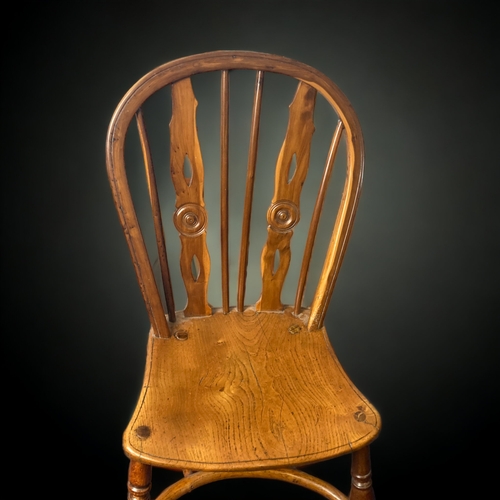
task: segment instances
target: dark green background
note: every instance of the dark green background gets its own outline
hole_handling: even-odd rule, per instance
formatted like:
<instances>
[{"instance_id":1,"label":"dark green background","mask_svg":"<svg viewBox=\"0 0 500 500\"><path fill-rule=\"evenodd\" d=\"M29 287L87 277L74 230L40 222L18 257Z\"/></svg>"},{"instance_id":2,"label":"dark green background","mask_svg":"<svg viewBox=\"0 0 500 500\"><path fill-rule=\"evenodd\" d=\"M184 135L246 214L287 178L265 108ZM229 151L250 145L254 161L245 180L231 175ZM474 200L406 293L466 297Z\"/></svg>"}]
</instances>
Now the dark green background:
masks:
<instances>
[{"instance_id":1,"label":"dark green background","mask_svg":"<svg viewBox=\"0 0 500 500\"><path fill-rule=\"evenodd\" d=\"M486 458L496 439L498 359L498 112L498 28L486 2L346 2L306 1L184 2L21 3L4 20L4 73L2 80L3 261L5 364L4 426L8 428L5 450L23 499L39 485L51 485L64 478L60 498L83 498L87 487L92 498L125 499L127 461L121 452L121 436L141 386L147 319L113 205L104 167L104 139L111 114L123 94L143 74L162 63L178 57L215 49L258 50L292 57L322 70L342 88L358 113L366 141L366 172L364 188L352 239L327 320L330 331L338 331L337 353L353 380L383 414L383 432L372 448L374 483L379 500L431 498L478 498L497 477ZM192 494L192 498L268 498L262 487L274 483L242 481L216 484ZM348 464L342 459L312 469L345 488ZM309 498L309 493L279 483L276 498Z\"/></svg>"}]
</instances>

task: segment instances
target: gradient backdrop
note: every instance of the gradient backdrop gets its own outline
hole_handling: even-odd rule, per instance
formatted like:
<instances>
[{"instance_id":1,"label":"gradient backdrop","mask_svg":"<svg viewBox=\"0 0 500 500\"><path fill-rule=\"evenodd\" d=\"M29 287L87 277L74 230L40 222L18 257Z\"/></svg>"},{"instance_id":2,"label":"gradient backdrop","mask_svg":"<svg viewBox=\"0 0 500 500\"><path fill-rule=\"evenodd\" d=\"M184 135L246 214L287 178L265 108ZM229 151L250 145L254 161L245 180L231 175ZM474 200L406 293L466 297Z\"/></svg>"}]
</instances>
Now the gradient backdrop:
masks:
<instances>
[{"instance_id":1,"label":"gradient backdrop","mask_svg":"<svg viewBox=\"0 0 500 500\"><path fill-rule=\"evenodd\" d=\"M4 51L8 71L2 84L3 134L3 271L7 378L4 413L7 417L6 456L16 466L13 475L23 498L39 484L53 485L60 476L66 485L56 498L83 498L87 484L94 498L125 499L127 462L121 451L121 435L135 403L141 383L148 322L113 205L104 166L104 139L112 112L127 89L147 71L174 58L215 49L258 50L292 57L318 68L334 80L347 95L359 117L366 141L366 175L357 220L326 323L338 354L351 378L383 414L383 432L372 448L374 483L379 500L433 498L478 498L496 478L496 467L486 457L495 448L498 393L498 338L499 164L496 146L499 136L498 27L487 3L469 2L206 1L176 2L23 3L4 22L9 34ZM238 481L215 484L190 495L194 498L269 498L262 488L275 483ZM311 469L344 488L348 487L348 463L341 459ZM314 494L279 484L278 498L315 498ZM157 474L157 487L174 476Z\"/></svg>"}]
</instances>

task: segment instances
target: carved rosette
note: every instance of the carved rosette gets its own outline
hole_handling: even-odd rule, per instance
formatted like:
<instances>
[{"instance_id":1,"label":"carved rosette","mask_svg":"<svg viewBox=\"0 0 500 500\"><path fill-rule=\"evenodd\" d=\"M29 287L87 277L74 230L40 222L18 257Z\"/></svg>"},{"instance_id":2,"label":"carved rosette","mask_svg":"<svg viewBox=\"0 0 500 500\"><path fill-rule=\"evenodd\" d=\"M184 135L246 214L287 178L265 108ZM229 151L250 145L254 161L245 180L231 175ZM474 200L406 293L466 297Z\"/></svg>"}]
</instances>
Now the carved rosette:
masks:
<instances>
[{"instance_id":1,"label":"carved rosette","mask_svg":"<svg viewBox=\"0 0 500 500\"><path fill-rule=\"evenodd\" d=\"M278 232L288 232L300 221L300 215L299 208L293 202L286 200L281 200L272 204L268 210L267 215L267 222L271 228Z\"/></svg>"},{"instance_id":2,"label":"carved rosette","mask_svg":"<svg viewBox=\"0 0 500 500\"><path fill-rule=\"evenodd\" d=\"M206 229L207 223L207 214L205 208L197 204L191 203L187 203L178 208L174 214L173 221L176 228L181 235L189 237L195 237L201 234Z\"/></svg>"}]
</instances>

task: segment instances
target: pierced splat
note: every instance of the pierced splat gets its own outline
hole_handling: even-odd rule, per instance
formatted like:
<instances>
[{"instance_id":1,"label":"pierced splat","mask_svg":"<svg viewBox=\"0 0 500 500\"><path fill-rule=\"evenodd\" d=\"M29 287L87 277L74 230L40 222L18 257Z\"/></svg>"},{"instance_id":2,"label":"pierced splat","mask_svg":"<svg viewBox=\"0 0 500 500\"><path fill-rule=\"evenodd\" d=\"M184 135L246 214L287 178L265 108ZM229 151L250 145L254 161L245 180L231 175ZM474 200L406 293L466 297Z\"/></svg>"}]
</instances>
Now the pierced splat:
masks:
<instances>
[{"instance_id":1,"label":"pierced splat","mask_svg":"<svg viewBox=\"0 0 500 500\"><path fill-rule=\"evenodd\" d=\"M282 309L281 292L291 260L290 241L293 234L293 228L300 220L300 194L308 171L311 141L314 130L313 116L316 96L316 90L304 82L300 82L293 101L290 106L289 119L286 135L277 162L275 180L275 190L271 205L267 214L268 230L268 237L261 256L261 270L263 278L262 296L256 304L257 310L277 310ZM276 268L275 262L279 262Z\"/></svg>"},{"instance_id":2,"label":"pierced splat","mask_svg":"<svg viewBox=\"0 0 500 500\"><path fill-rule=\"evenodd\" d=\"M174 223L179 233L181 244L181 256L180 260L181 272L187 294L187 304L184 310L185 316L211 315L211 308L207 300L207 293L210 268L210 259L206 242L207 215L205 209L203 194L204 184L204 174L202 158L196 126L196 111L197 103L192 89L191 80L187 78L172 84L172 118L170 124L170 133L171 145L170 158L171 174L176 194L176 211L174 215Z\"/></svg>"}]
</instances>

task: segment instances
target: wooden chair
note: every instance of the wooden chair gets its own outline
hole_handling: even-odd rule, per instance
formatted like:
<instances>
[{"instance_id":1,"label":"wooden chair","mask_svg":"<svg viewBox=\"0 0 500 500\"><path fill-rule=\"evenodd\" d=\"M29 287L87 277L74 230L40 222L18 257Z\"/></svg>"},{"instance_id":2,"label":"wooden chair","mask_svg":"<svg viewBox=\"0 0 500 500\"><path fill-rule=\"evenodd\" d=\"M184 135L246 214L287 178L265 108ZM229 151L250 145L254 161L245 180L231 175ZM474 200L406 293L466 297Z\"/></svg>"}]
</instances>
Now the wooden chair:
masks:
<instances>
[{"instance_id":1,"label":"wooden chair","mask_svg":"<svg viewBox=\"0 0 500 500\"><path fill-rule=\"evenodd\" d=\"M139 80L121 101L112 118L107 138L107 167L114 198L151 323L144 383L139 401L123 439L124 452L130 458L128 499L150 499L152 466L182 471L185 476L158 495L158 500L176 499L201 485L228 478L270 478L289 482L308 488L329 499L373 500L369 447L380 431L380 415L345 374L332 348L323 323L349 237L360 191L363 167L363 140L358 120L346 97L326 76L311 67L283 57L252 52L222 51L189 56L160 66ZM259 261L262 284L260 299L251 307L245 304L245 289L249 268L250 225L259 138L259 127L265 74L269 72L295 78L296 92L289 109L288 125L277 152L274 195L267 203L267 238ZM229 212L229 144L229 78L235 70L253 70L256 74L242 215L236 299L230 302ZM183 311L176 311L166 246L178 238L166 239L160 206L163 202L158 190L143 106L147 99L165 86L171 86L172 114L170 125L170 167L175 197L174 224L181 242L180 269L188 301ZM338 125L332 127L330 147L324 152L325 166L318 178L317 196L308 225L303 254L293 261L300 267L293 306L280 302L291 259L291 237L300 217L300 195L309 167L311 140L314 131L313 116L318 92L335 111ZM326 256L310 307L303 307L303 297L325 197L341 138L345 141L347 174L333 232L325 248ZM125 136L135 117L144 161L161 277L158 281L140 228L125 171ZM206 72L220 72L220 167L204 170L196 120L196 102L191 79ZM214 309L207 299L211 261L207 248L208 218L204 198L204 178L220 177L220 271L222 279L222 307ZM300 470L301 466L352 453L352 486L348 497L331 485ZM165 292L161 298L159 283Z\"/></svg>"}]
</instances>

